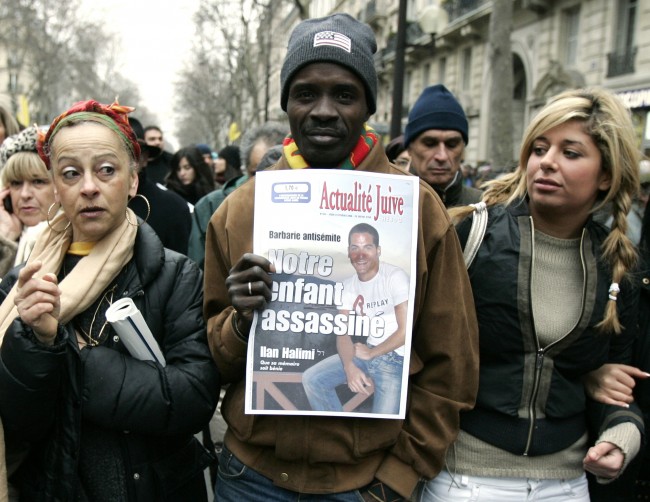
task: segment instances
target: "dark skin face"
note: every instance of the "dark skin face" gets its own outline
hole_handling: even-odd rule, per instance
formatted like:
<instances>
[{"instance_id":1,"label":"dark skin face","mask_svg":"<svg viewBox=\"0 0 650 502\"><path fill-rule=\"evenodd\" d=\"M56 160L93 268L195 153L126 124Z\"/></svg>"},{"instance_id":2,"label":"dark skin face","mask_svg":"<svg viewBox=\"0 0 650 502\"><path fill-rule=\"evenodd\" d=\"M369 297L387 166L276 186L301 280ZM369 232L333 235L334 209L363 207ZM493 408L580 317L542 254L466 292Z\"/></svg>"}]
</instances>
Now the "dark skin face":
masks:
<instances>
[{"instance_id":1,"label":"dark skin face","mask_svg":"<svg viewBox=\"0 0 650 502\"><path fill-rule=\"evenodd\" d=\"M339 65L328 63L314 63L303 68L296 73L290 85L287 109L291 131L301 153L311 167L336 168L350 153L357 143L369 116L364 85L355 74ZM246 334L250 328L254 311L265 308L266 302L270 301L272 281L269 274L274 272L273 265L264 257L247 253L232 268L226 282L231 302L237 313L236 321L239 331Z\"/></svg>"},{"instance_id":2,"label":"dark skin face","mask_svg":"<svg viewBox=\"0 0 650 502\"><path fill-rule=\"evenodd\" d=\"M357 143L363 131L363 126L369 117L365 89L362 81L354 73L339 65L331 63L313 63L299 70L291 81L287 104L287 111L291 132L302 155L311 167L334 168L347 158Z\"/></svg>"}]
</instances>

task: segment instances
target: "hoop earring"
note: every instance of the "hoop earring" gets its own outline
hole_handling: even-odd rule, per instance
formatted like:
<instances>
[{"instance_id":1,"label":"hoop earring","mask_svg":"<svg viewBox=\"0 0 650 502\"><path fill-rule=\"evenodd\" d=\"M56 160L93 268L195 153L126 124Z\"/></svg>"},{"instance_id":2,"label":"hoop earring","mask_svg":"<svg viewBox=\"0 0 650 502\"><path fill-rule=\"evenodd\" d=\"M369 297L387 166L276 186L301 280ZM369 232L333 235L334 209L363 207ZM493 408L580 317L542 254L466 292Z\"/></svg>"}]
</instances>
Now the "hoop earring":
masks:
<instances>
[{"instance_id":1,"label":"hoop earring","mask_svg":"<svg viewBox=\"0 0 650 502\"><path fill-rule=\"evenodd\" d=\"M46 219L47 224L50 229L55 232L59 233L63 232L69 228L71 224L70 220L68 223L64 228L60 230L56 230L51 224L50 220L51 218L50 214L52 209L57 203L58 202L53 202L49 207L47 212ZM55 216L56 218L56 214L55 212Z\"/></svg>"},{"instance_id":2,"label":"hoop earring","mask_svg":"<svg viewBox=\"0 0 650 502\"><path fill-rule=\"evenodd\" d=\"M147 214L145 218L141 224L134 223L129 219L129 215L127 210L125 215L128 223L133 226L135 227L139 227L140 226L147 221L150 216L151 211L151 207L149 202L148 200L144 195L140 194L136 194L136 195L132 197L129 201L129 202L139 197L143 199L147 207Z\"/></svg>"}]
</instances>

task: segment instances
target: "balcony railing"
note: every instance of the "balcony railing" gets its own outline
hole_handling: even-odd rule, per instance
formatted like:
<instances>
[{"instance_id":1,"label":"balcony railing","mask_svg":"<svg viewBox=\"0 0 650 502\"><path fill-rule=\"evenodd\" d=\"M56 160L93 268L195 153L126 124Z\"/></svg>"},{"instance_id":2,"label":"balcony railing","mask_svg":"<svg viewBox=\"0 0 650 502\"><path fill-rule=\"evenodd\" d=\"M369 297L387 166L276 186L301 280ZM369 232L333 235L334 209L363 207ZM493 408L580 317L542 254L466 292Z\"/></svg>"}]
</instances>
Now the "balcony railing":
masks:
<instances>
[{"instance_id":1,"label":"balcony railing","mask_svg":"<svg viewBox=\"0 0 650 502\"><path fill-rule=\"evenodd\" d=\"M490 0L447 0L443 3L443 7L446 11L448 15L448 20L450 23L463 16L472 12L488 2Z\"/></svg>"},{"instance_id":2,"label":"balcony railing","mask_svg":"<svg viewBox=\"0 0 650 502\"><path fill-rule=\"evenodd\" d=\"M406 29L406 47L414 47L418 45L418 41L422 44L421 38L426 34L422 30L417 22L408 22ZM395 53L397 45L397 33L391 33L387 39L385 48L381 51L382 55L381 58L391 57Z\"/></svg>"},{"instance_id":3,"label":"balcony railing","mask_svg":"<svg viewBox=\"0 0 650 502\"><path fill-rule=\"evenodd\" d=\"M624 52L615 52L607 54L608 60L608 66L607 77L612 77L632 73L635 71L635 58L637 51L637 47L632 47Z\"/></svg>"}]
</instances>

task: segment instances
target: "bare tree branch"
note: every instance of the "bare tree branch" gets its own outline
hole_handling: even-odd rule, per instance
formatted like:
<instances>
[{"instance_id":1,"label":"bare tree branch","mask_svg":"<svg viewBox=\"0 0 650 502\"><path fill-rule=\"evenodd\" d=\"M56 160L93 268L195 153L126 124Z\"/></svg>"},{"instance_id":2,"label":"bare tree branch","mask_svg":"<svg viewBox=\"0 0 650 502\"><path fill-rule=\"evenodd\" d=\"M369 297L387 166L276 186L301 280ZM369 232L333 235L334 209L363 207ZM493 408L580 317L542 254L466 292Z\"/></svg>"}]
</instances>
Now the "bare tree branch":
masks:
<instances>
[{"instance_id":1,"label":"bare tree branch","mask_svg":"<svg viewBox=\"0 0 650 502\"><path fill-rule=\"evenodd\" d=\"M118 94L139 100L136 85L114 71L115 51L117 36L108 32L102 25L81 18L79 0L54 1L42 0L4 0L0 6L0 45L8 52L11 63L9 70L16 75L17 83L16 88L10 90L16 108L17 95L24 94L29 100L33 120L45 124L75 101L92 98L104 101L112 100Z\"/></svg>"}]
</instances>

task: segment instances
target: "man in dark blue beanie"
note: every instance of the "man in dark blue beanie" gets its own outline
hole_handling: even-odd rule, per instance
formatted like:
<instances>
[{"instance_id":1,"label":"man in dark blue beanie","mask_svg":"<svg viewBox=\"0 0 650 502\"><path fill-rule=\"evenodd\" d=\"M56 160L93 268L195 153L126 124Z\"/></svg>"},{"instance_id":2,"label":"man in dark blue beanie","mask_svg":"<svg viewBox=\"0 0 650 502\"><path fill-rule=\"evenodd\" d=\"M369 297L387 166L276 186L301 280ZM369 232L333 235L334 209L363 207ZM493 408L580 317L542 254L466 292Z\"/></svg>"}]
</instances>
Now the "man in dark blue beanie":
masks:
<instances>
[{"instance_id":1,"label":"man in dark blue beanie","mask_svg":"<svg viewBox=\"0 0 650 502\"><path fill-rule=\"evenodd\" d=\"M409 115L409 119L405 129L405 144L411 157L411 168L438 193L447 208L478 202L481 196L481 190L463 185L460 167L464 156L465 146L468 142L468 121L461 106L454 96L444 85L439 84L426 88L415 103Z\"/></svg>"},{"instance_id":2,"label":"man in dark blue beanie","mask_svg":"<svg viewBox=\"0 0 650 502\"><path fill-rule=\"evenodd\" d=\"M445 464L446 451L458 434L460 413L473 405L478 383L478 342L475 312L466 269L455 230L440 200L426 183L419 183L416 288L417 301L413 307L412 353L404 420L346 417L331 411L317 417L319 410L277 415L245 414L246 360L253 349L248 343L254 311L261 310L272 296L273 268L268 258L252 253L256 180L254 176L230 194L209 220L205 242L204 311L208 326L208 339L218 368L229 385L220 410L228 425L220 455L215 495L220 502L246 502L316 500L320 502L405 501L416 494L419 480L434 478ZM389 163L378 135L366 122L376 109L377 79L374 63L376 44L373 29L346 14L302 21L291 34L281 72L281 106L287 113L291 134L284 139L281 158L266 172L291 169L346 169L378 175L408 176L407 172ZM402 332L398 330L376 345L372 363L383 372L389 359L396 358ZM347 351L341 358L341 387L354 387L361 369ZM300 382L281 384L287 400L300 411L308 403ZM389 293L384 293L379 303L387 306ZM376 245L366 244L368 254L376 250ZM379 281L367 285L382 290Z\"/></svg>"}]
</instances>

